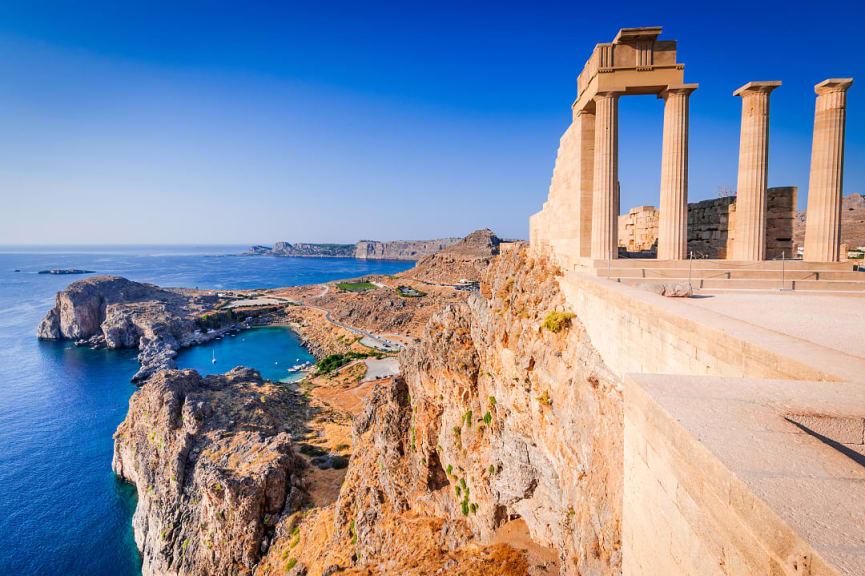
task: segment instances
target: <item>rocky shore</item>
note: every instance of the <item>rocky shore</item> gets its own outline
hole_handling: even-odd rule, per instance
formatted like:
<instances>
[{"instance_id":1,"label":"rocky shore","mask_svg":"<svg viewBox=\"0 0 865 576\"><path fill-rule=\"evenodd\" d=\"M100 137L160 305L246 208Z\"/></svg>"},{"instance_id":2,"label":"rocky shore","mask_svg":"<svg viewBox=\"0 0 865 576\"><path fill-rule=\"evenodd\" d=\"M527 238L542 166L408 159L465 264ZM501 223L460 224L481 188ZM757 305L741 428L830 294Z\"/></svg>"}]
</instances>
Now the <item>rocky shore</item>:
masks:
<instances>
[{"instance_id":1,"label":"rocky shore","mask_svg":"<svg viewBox=\"0 0 865 576\"><path fill-rule=\"evenodd\" d=\"M111 349L138 348L140 368L133 378L133 382L142 382L160 370L176 368L175 357L180 349L212 340L230 330L240 328L236 323L203 330L198 321L205 313L213 311L220 301L215 294L195 290L162 288L149 284L138 283L117 276L97 276L75 282L57 294L54 306L37 327L37 336L41 339L74 340L77 344Z\"/></svg>"},{"instance_id":2,"label":"rocky shore","mask_svg":"<svg viewBox=\"0 0 865 576\"><path fill-rule=\"evenodd\" d=\"M300 395L265 380L253 369L238 368L224 375L202 377L192 370L159 372L132 396L125 421L116 429L112 467L116 474L137 487L138 502L133 521L136 544L143 557L143 576L207 574L249 574L268 549L278 524L298 509L308 498L302 482L303 459L295 453L288 422L297 422L305 404Z\"/></svg>"}]
</instances>

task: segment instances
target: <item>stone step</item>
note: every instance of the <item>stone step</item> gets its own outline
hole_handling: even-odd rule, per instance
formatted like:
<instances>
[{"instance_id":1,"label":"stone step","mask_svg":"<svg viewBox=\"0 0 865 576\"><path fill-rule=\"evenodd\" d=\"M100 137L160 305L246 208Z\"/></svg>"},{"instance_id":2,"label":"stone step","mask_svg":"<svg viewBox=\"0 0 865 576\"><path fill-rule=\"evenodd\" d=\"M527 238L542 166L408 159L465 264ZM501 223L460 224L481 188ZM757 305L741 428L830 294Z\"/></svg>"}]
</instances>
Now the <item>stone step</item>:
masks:
<instances>
[{"instance_id":1,"label":"stone step","mask_svg":"<svg viewBox=\"0 0 865 576\"><path fill-rule=\"evenodd\" d=\"M781 270L781 260L753 261L695 259L691 261L691 268L771 270ZM678 261L649 259L629 259L622 258L612 260L611 266L617 268L679 268L687 270L689 264L687 260ZM784 260L785 270L822 270L853 271L858 262L834 262L824 263L806 262L802 260ZM590 260L589 267L598 270L607 270L608 260Z\"/></svg>"},{"instance_id":2,"label":"stone step","mask_svg":"<svg viewBox=\"0 0 865 576\"><path fill-rule=\"evenodd\" d=\"M691 268L691 278L743 279L751 279L780 280L781 273L780 267L776 270L728 269L714 268ZM784 280L832 280L865 281L865 272L856 271L826 270L806 270L788 269L785 265ZM688 278L688 268L621 268L614 266L609 270L609 276L619 278L658 278L675 279ZM591 270L593 275L600 277L606 277L608 272L606 268Z\"/></svg>"},{"instance_id":3,"label":"stone step","mask_svg":"<svg viewBox=\"0 0 865 576\"><path fill-rule=\"evenodd\" d=\"M780 279L738 279L694 278L691 282L693 287L698 290L703 289L773 290L781 288ZM783 288L791 290L854 292L865 292L865 281L835 280L785 280ZM687 278L663 278L655 277L645 278L623 277L615 279L620 282L629 285L678 282L687 282Z\"/></svg>"}]
</instances>

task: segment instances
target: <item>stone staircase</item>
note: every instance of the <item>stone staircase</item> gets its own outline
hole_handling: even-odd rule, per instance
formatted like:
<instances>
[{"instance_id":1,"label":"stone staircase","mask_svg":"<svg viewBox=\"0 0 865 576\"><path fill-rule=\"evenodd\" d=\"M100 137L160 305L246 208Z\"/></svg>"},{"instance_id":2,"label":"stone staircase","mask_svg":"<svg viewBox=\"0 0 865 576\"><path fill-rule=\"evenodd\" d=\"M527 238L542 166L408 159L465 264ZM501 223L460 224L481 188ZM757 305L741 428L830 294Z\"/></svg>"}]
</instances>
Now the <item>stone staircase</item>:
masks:
<instances>
[{"instance_id":1,"label":"stone staircase","mask_svg":"<svg viewBox=\"0 0 865 576\"><path fill-rule=\"evenodd\" d=\"M778 290L836 292L865 292L865 265L860 269L856 264L849 262L827 263L813 263L800 260L749 262L726 260L698 260L686 261L664 261L648 259L617 259L609 262L605 260L594 260L585 270L596 277L608 277L624 284L633 285L644 283L673 283L690 281L695 290L708 291L745 290Z\"/></svg>"}]
</instances>

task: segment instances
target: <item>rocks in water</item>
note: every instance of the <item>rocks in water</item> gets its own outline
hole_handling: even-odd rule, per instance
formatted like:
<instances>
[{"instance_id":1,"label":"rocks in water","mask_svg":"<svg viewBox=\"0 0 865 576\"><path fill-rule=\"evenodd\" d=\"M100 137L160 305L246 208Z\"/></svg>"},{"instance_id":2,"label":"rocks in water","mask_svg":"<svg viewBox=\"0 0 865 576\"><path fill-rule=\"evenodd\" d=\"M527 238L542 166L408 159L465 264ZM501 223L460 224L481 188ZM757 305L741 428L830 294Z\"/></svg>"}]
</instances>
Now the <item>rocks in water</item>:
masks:
<instances>
[{"instance_id":1,"label":"rocks in water","mask_svg":"<svg viewBox=\"0 0 865 576\"><path fill-rule=\"evenodd\" d=\"M295 452L286 424L297 409L295 397L285 388L264 380L253 369L237 368L224 375L202 377L192 370L161 372L146 382L131 398L128 414L115 433L113 471L138 489L138 503L133 519L135 539L143 558L142 573L146 576L224 574L251 574L260 557L268 550L278 519L297 510L308 498L302 482L303 459Z\"/></svg>"},{"instance_id":2,"label":"rocks in water","mask_svg":"<svg viewBox=\"0 0 865 576\"><path fill-rule=\"evenodd\" d=\"M86 274L93 273L93 271L80 269L51 269L47 270L43 270L38 272L38 274L57 275L73 275ZM17 273L21 270L16 270Z\"/></svg>"},{"instance_id":3,"label":"rocks in water","mask_svg":"<svg viewBox=\"0 0 865 576\"><path fill-rule=\"evenodd\" d=\"M75 340L76 344L113 349L139 347L141 368L132 380L138 382L143 381L160 370L177 368L174 359L180 348L209 339L208 335L197 332L196 318L217 304L219 299L212 295L190 290L171 290L114 276L97 276L75 282L57 294L54 307L46 315L37 328L37 336L41 339L64 339Z\"/></svg>"}]
</instances>

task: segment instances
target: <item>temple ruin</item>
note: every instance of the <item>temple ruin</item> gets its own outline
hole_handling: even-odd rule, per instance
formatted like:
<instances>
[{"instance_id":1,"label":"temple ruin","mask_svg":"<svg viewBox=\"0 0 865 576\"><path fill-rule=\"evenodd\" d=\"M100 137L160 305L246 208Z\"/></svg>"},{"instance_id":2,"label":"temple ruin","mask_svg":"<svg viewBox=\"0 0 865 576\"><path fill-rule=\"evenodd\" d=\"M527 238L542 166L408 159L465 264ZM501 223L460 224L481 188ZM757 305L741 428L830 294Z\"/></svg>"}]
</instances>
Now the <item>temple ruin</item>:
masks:
<instances>
[{"instance_id":1,"label":"temple ruin","mask_svg":"<svg viewBox=\"0 0 865 576\"><path fill-rule=\"evenodd\" d=\"M658 39L662 27L622 28L611 42L598 44L577 79L577 97L572 106L573 122L562 137L547 202L530 220L531 244L548 246L566 267L591 266L598 261L618 259L619 182L618 177L618 101L622 96L654 94L664 101L664 113L659 208L657 212L657 260L676 262L689 257L688 186L689 98L699 85L684 82L684 63L678 62L676 41ZM780 256L777 251L767 250L768 193L767 189L770 94L782 84L778 81L748 82L732 93L741 99L742 108L735 225L729 236L736 239L716 257L743 262L759 262ZM830 79L816 85L817 98L808 203L809 211L804 259L813 262L838 262L841 255L839 250L846 93L853 79Z\"/></svg>"},{"instance_id":2,"label":"temple ruin","mask_svg":"<svg viewBox=\"0 0 865 576\"><path fill-rule=\"evenodd\" d=\"M622 575L865 575L865 338L865 274L839 250L846 95L853 79L831 79L817 84L813 142L803 259L790 260L799 187L767 188L770 97L782 82L748 82L732 93L742 100L737 195L688 204L688 100L698 85L686 83L674 41L658 40L661 27L621 29L612 42L597 45L578 79L572 122L561 139L547 202L530 220L531 251L558 264L557 283L584 332L578 336L595 348L607 367L622 383L624 449L604 454L605 461L622 462L621 571ZM619 97L654 93L665 102L659 208L643 205L620 215L617 132ZM577 537L597 546L597 530L586 530Z\"/></svg>"}]
</instances>

